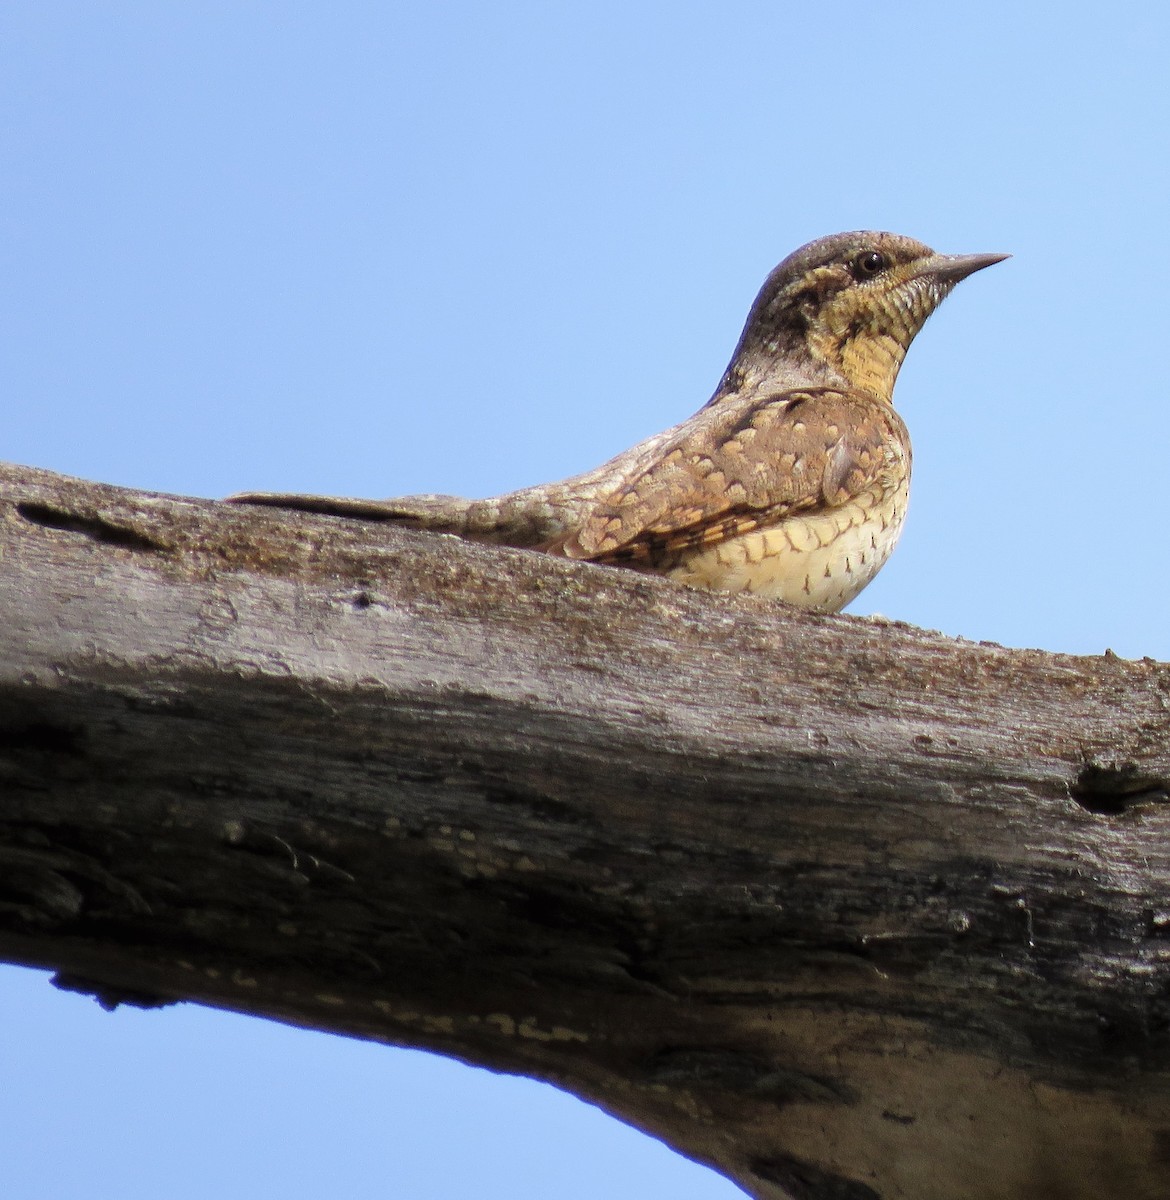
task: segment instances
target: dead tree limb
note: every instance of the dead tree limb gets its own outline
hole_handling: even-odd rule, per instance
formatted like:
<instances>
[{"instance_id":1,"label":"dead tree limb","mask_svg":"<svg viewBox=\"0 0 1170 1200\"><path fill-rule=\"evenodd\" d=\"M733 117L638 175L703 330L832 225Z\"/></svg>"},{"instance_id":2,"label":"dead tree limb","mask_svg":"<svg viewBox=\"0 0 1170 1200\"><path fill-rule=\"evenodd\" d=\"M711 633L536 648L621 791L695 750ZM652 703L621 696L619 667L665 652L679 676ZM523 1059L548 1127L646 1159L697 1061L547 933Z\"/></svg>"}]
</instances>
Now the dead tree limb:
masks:
<instances>
[{"instance_id":1,"label":"dead tree limb","mask_svg":"<svg viewBox=\"0 0 1170 1200\"><path fill-rule=\"evenodd\" d=\"M1078 658L963 643L896 624L797 613L769 603L692 593L655 579L394 529L124 491L21 468L0 471L0 958L54 969L108 1001L186 999L440 1053L556 1082L724 1172L757 1198L809 1200L1165 1198L1170 1183L1170 667L1149 661Z\"/></svg>"}]
</instances>

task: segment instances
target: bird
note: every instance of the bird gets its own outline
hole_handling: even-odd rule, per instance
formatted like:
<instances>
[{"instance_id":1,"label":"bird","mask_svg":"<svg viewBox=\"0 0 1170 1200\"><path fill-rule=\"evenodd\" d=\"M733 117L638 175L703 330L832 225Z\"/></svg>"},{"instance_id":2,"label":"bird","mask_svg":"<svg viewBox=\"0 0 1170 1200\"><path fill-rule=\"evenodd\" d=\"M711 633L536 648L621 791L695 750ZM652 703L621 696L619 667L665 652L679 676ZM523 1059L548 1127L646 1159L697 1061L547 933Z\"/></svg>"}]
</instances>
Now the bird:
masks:
<instances>
[{"instance_id":1,"label":"bird","mask_svg":"<svg viewBox=\"0 0 1170 1200\"><path fill-rule=\"evenodd\" d=\"M1004 254L944 255L913 239L888 232L858 231L826 236L797 249L769 274L752 306L730 362L711 398L691 417L581 474L478 501L438 494L380 500L259 492L234 495L228 501L403 525L462 537L476 542L536 550L559 557L663 575L693 588L765 596L818 612L837 613L864 589L888 559L902 531L909 495L912 447L906 426L892 405L895 381L910 344L942 300L967 276L1010 257Z\"/></svg>"}]
</instances>

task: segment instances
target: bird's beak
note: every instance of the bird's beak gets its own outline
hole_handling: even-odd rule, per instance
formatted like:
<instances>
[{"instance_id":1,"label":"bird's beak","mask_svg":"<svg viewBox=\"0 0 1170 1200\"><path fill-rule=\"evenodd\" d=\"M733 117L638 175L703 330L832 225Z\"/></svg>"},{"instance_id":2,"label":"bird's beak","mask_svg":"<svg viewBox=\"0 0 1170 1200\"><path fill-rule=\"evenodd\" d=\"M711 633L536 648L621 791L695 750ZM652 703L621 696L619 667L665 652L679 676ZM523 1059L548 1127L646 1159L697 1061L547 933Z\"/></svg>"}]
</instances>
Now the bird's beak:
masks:
<instances>
[{"instance_id":1,"label":"bird's beak","mask_svg":"<svg viewBox=\"0 0 1170 1200\"><path fill-rule=\"evenodd\" d=\"M980 270L1005 260L1012 256L1004 254L941 255L937 254L924 262L918 274L931 276L943 282L953 285Z\"/></svg>"}]
</instances>

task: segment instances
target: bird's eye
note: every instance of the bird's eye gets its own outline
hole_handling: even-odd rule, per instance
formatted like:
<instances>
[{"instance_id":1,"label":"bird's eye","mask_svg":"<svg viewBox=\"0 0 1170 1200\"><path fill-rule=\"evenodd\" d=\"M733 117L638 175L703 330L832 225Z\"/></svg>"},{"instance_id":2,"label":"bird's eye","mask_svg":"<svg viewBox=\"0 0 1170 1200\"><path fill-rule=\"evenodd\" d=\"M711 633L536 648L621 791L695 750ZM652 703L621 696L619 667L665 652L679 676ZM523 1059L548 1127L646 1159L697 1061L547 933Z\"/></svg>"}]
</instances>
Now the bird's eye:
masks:
<instances>
[{"instance_id":1,"label":"bird's eye","mask_svg":"<svg viewBox=\"0 0 1170 1200\"><path fill-rule=\"evenodd\" d=\"M873 277L887 267L887 259L883 254L877 251L869 251L861 254L855 261L855 272L859 278Z\"/></svg>"}]
</instances>

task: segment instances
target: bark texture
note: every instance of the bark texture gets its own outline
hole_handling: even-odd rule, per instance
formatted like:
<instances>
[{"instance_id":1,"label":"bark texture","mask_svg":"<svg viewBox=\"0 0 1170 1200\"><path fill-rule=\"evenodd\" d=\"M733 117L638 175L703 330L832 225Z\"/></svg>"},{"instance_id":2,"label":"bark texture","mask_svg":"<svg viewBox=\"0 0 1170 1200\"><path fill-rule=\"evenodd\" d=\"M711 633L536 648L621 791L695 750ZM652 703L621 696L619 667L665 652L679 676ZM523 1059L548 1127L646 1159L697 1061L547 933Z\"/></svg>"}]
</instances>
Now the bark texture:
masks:
<instances>
[{"instance_id":1,"label":"bark texture","mask_svg":"<svg viewBox=\"0 0 1170 1200\"><path fill-rule=\"evenodd\" d=\"M724 1172L759 1200L1154 1200L1170 1193L1170 667L1149 661L1069 657L964 643L897 624L799 613L766 602L693 593L654 578L379 526L136 493L10 466L0 481L0 958L47 967L109 1002L185 999L445 1054L554 1081Z\"/></svg>"}]
</instances>

